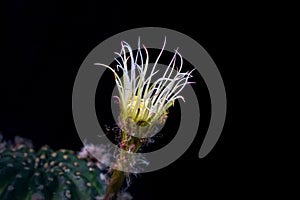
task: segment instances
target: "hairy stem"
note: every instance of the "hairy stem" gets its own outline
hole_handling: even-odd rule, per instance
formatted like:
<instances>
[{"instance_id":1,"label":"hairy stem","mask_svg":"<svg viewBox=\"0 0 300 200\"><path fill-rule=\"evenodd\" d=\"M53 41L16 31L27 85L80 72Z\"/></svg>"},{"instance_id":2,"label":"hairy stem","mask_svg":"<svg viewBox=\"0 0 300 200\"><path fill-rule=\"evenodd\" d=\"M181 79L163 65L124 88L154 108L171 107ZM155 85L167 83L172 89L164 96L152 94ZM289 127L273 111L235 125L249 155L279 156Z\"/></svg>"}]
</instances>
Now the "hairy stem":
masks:
<instances>
[{"instance_id":1,"label":"hairy stem","mask_svg":"<svg viewBox=\"0 0 300 200\"><path fill-rule=\"evenodd\" d=\"M117 195L121 188L126 177L125 172L116 170L115 169L111 177L110 182L107 187L106 194L104 200L115 200L117 197Z\"/></svg>"},{"instance_id":2,"label":"hairy stem","mask_svg":"<svg viewBox=\"0 0 300 200\"><path fill-rule=\"evenodd\" d=\"M119 192L126 178L126 173L122 171L116 170L114 170L110 179L110 181L108 185L106 190L106 194L104 198L104 200L116 200ZM135 153L139 150L142 145L142 143L139 138L129 137L128 133L122 132L122 139L121 144L126 144L120 148L127 151L131 151L134 153ZM121 152L119 156L121 157L119 158L123 158L123 153ZM133 143L135 147L132 149L130 149L130 146L133 145Z\"/></svg>"}]
</instances>

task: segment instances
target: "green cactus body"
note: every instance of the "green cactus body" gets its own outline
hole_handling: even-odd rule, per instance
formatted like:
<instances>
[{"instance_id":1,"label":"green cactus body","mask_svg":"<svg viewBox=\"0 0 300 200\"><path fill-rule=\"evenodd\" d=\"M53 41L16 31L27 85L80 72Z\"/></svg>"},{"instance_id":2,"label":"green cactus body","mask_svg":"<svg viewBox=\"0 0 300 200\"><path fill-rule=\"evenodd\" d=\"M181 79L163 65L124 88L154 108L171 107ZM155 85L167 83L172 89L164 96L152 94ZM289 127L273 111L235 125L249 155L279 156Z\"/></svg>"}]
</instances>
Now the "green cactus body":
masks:
<instances>
[{"instance_id":1,"label":"green cactus body","mask_svg":"<svg viewBox=\"0 0 300 200\"><path fill-rule=\"evenodd\" d=\"M46 146L36 152L31 148L24 148L16 150L7 149L0 154L0 199L7 200L17 199L34 200L51 199L55 200L68 199L96 199L99 197L104 195L106 185L100 178L100 169L96 167L91 167L87 166L87 161L79 158L72 150L63 150L55 151Z\"/></svg>"}]
</instances>

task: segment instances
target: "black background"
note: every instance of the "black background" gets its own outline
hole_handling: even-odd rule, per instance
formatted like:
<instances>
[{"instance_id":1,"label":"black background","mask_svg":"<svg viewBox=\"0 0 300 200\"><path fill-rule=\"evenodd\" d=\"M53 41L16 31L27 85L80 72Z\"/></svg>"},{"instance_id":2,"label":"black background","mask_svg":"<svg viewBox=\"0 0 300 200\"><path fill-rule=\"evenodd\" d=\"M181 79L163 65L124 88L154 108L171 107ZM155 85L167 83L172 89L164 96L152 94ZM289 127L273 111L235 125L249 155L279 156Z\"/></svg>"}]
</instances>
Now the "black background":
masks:
<instances>
[{"instance_id":1,"label":"black background","mask_svg":"<svg viewBox=\"0 0 300 200\"><path fill-rule=\"evenodd\" d=\"M199 150L204 134L199 133L193 144L183 156L168 167L155 172L142 174L134 180L129 190L135 199L169 199L183 195L187 199L200 199L204 196L214 197L218 195L241 199L239 195L247 196L256 194L263 189L264 177L259 177L253 172L260 168L260 163L253 164L255 159L247 153L254 147L247 144L253 137L248 134L250 127L242 125L244 121L240 111L247 113L249 108L244 104L243 89L238 77L245 75L249 69L240 67L240 56L244 53L240 48L245 41L250 41L243 35L247 30L248 20L240 18L244 10L236 11L223 8L217 10L215 6L183 2L164 5L160 2L141 1L135 3L107 1L83 1L73 2L39 1L39 2L15 0L4 3L1 20L1 74L0 84L1 93L0 100L0 130L7 139L11 139L16 135L30 138L38 149L42 144L49 144L53 149L66 148L79 150L82 146L73 122L71 105L72 89L76 74L83 60L93 48L105 39L120 32L133 28L151 26L170 28L181 32L193 38L203 46L217 64L225 83L228 101L228 112L225 127L218 143L208 156L202 159L197 158ZM251 185L252 180L257 183Z\"/></svg>"}]
</instances>

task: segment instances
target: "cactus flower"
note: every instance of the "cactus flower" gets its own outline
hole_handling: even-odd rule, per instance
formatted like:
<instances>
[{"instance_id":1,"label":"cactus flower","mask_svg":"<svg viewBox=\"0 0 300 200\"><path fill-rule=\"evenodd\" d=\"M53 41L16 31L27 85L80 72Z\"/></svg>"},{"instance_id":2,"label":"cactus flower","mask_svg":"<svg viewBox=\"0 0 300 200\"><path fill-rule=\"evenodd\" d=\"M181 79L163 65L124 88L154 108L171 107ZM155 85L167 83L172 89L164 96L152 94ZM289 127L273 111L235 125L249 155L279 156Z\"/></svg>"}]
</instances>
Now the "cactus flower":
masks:
<instances>
[{"instance_id":1,"label":"cactus flower","mask_svg":"<svg viewBox=\"0 0 300 200\"><path fill-rule=\"evenodd\" d=\"M121 127L125 129L136 125L142 127L147 125L147 130L145 129L138 133L137 128L128 133L135 136L142 136L146 137L148 133L152 130L153 126L158 123L162 124L164 123L168 113L168 109L172 104L173 106L176 99L182 99L184 102L184 97L179 94L185 86L189 84L188 79L192 77L191 72L181 72L183 61L181 54L176 50L168 66L164 69L163 76L154 80L154 76L159 70L157 67L158 62L165 48L166 42L166 37L162 48L152 68L150 68L149 61L149 56L147 48L143 45L143 49L146 55L145 59L143 56L140 40L138 42L138 49L136 55L134 55L132 48L127 42L123 41L121 43L121 52L119 53L115 52L119 59L115 59L118 64L113 68L105 64L99 63L95 63L95 65L103 66L109 69L114 73L116 85L118 91L118 95L116 98L119 100L121 113L120 112L121 121L123 120ZM180 62L179 66L176 66L176 58L180 57ZM121 78L118 74L120 68L122 72Z\"/></svg>"}]
</instances>

